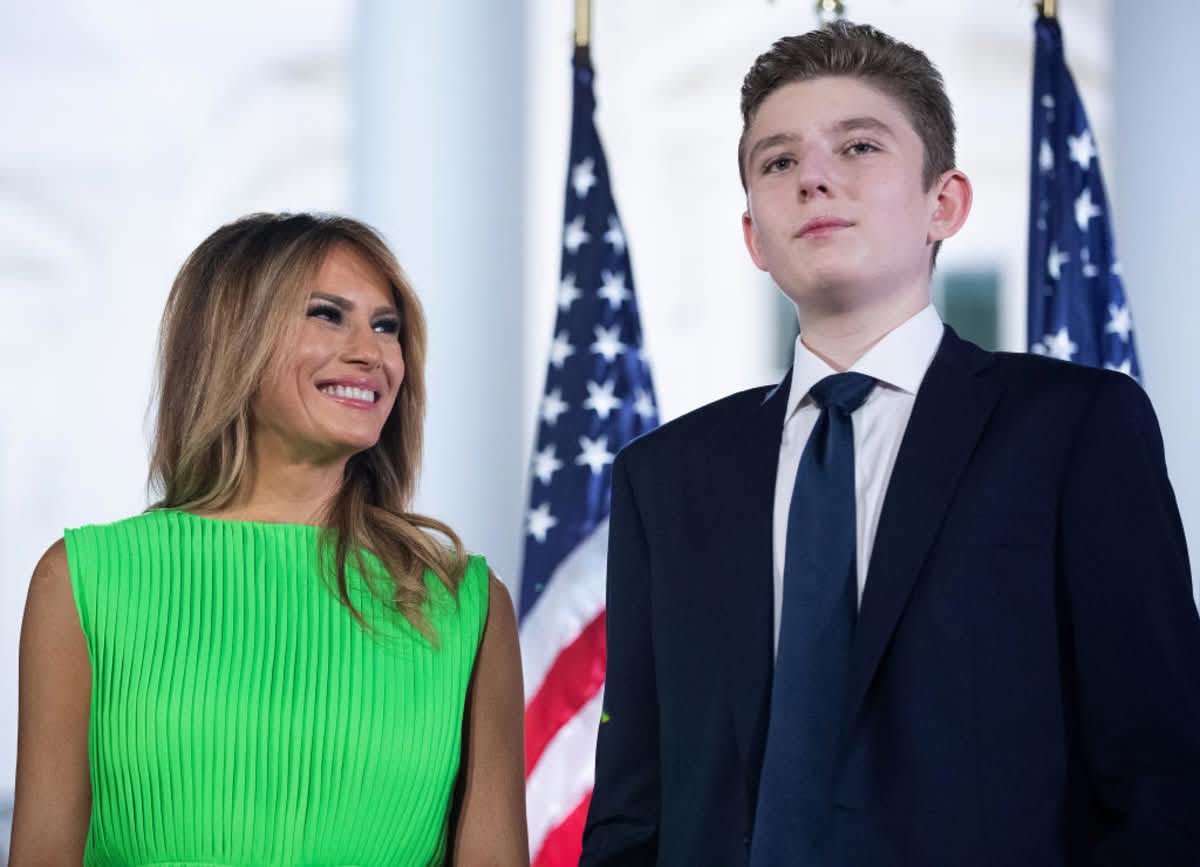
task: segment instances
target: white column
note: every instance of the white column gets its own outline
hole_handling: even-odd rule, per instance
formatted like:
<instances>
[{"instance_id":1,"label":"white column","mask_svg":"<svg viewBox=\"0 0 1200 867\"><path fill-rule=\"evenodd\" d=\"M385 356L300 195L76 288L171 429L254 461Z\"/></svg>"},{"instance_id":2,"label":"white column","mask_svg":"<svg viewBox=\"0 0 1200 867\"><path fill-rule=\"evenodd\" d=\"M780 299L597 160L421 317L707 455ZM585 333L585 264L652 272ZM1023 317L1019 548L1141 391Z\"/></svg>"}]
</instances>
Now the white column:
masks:
<instances>
[{"instance_id":1,"label":"white column","mask_svg":"<svg viewBox=\"0 0 1200 867\"><path fill-rule=\"evenodd\" d=\"M425 460L416 508L453 525L470 550L486 554L499 575L513 586L518 576L529 443L522 441L523 334L524 26L523 4L459 0L426 3L360 0L356 10L354 50L353 213L384 232L417 290L429 320L428 395Z\"/></svg>"},{"instance_id":2,"label":"white column","mask_svg":"<svg viewBox=\"0 0 1200 867\"><path fill-rule=\"evenodd\" d=\"M1195 446L1200 427L1200 303L1200 246L1196 242L1196 204L1200 194L1200 166L1193 151L1200 136L1200 118L1193 108L1200 74L1200 53L1195 50L1194 35L1200 31L1200 6L1192 0L1158 0L1152 3L1114 3L1116 147L1119 170L1114 191L1118 251L1123 261L1125 284L1135 316L1135 331L1146 383L1162 427L1168 467L1183 516L1198 599L1200 593L1200 453Z\"/></svg>"}]
</instances>

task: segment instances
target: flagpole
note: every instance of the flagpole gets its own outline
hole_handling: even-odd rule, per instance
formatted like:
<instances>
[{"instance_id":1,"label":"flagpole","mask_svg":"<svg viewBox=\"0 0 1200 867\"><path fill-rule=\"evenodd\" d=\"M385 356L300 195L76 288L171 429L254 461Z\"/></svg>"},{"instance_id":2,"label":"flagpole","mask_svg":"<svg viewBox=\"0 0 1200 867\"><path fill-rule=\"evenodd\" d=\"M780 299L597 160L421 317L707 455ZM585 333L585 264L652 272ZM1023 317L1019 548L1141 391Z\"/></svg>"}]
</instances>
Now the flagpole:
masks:
<instances>
[{"instance_id":1,"label":"flagpole","mask_svg":"<svg viewBox=\"0 0 1200 867\"><path fill-rule=\"evenodd\" d=\"M576 64L585 67L590 67L590 50L591 6L590 0L575 0L575 58Z\"/></svg>"},{"instance_id":2,"label":"flagpole","mask_svg":"<svg viewBox=\"0 0 1200 867\"><path fill-rule=\"evenodd\" d=\"M583 832L594 781L594 759L600 723L606 721L602 692L607 665L605 570L606 542L611 511L612 463L621 447L658 426L658 413L636 300L628 245L612 193L605 156L595 124L594 76L590 61L590 2L576 0L572 123L564 189L561 258L553 334L536 425L524 532L519 607L522 666L526 683L524 754L530 852L539 867L574 867L580 863Z\"/></svg>"}]
</instances>

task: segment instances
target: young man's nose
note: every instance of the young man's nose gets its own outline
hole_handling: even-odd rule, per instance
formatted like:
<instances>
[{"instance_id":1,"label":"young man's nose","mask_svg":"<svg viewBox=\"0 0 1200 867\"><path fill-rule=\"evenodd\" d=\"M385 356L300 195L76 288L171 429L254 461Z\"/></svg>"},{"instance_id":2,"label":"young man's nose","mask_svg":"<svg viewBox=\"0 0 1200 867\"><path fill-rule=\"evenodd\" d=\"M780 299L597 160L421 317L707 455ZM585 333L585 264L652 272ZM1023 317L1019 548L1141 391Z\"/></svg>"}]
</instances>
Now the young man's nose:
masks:
<instances>
[{"instance_id":1,"label":"young man's nose","mask_svg":"<svg viewBox=\"0 0 1200 867\"><path fill-rule=\"evenodd\" d=\"M801 200L807 200L812 198L825 196L829 194L829 189L827 185L824 181L814 181L800 186L799 193Z\"/></svg>"},{"instance_id":2,"label":"young man's nose","mask_svg":"<svg viewBox=\"0 0 1200 867\"><path fill-rule=\"evenodd\" d=\"M828 159L823 155L811 150L799 157L796 174L797 188L797 194L801 200L807 200L813 197L828 195L830 191L830 167Z\"/></svg>"}]
</instances>

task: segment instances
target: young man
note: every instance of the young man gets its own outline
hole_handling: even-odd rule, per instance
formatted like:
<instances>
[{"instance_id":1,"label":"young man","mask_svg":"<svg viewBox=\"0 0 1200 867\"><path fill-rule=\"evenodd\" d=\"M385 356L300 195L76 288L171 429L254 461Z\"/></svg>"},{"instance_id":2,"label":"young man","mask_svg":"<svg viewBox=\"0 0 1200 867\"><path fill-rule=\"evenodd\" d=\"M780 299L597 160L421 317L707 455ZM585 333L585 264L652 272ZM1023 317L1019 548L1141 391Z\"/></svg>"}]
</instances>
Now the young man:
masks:
<instances>
[{"instance_id":1,"label":"young man","mask_svg":"<svg viewBox=\"0 0 1200 867\"><path fill-rule=\"evenodd\" d=\"M983 352L943 326L930 303L930 274L938 246L962 226L971 205L970 181L955 168L953 117L940 76L922 53L868 27L840 25L778 42L755 62L743 85L740 167L748 199L743 221L747 250L795 304L801 326L792 370L779 386L739 393L689 414L630 445L615 462L608 580L608 677L582 865L766 865L962 867L977 865L1179 865L1200 863L1200 622L1193 604L1186 550L1153 410L1130 378L1033 356Z\"/></svg>"}]
</instances>

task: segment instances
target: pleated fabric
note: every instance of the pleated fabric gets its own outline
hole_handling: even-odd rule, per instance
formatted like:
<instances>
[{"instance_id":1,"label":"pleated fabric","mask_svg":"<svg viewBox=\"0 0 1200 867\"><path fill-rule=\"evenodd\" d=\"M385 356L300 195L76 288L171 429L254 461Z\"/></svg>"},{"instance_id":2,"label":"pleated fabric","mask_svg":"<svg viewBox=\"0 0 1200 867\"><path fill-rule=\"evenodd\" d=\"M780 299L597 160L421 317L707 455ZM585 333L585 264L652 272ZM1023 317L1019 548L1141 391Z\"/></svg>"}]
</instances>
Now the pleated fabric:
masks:
<instances>
[{"instance_id":1,"label":"pleated fabric","mask_svg":"<svg viewBox=\"0 0 1200 867\"><path fill-rule=\"evenodd\" d=\"M431 572L424 577L431 593L426 612L437 636L436 646L369 594L357 573L352 574L353 598L375 631L364 630L324 583L317 569L319 527L211 519L162 509L112 524L68 530L65 539L74 594L93 669L89 747L93 802L84 865L429 865L444 861L448 811L459 763L465 697L487 612L488 572L484 558L473 556L456 598Z\"/></svg>"}]
</instances>

